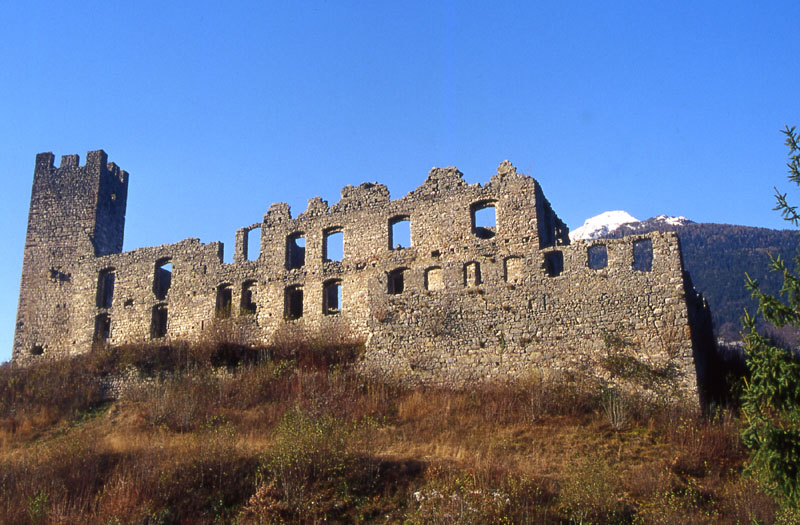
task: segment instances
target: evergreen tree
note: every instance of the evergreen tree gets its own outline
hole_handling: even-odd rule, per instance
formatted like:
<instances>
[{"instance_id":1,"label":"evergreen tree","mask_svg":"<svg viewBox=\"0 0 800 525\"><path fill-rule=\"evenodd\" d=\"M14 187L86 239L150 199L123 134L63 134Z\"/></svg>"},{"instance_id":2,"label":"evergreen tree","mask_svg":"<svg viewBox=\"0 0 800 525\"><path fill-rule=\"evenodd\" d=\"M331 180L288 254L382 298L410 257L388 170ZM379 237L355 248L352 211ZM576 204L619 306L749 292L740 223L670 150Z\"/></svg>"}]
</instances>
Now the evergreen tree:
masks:
<instances>
[{"instance_id":1,"label":"evergreen tree","mask_svg":"<svg viewBox=\"0 0 800 525\"><path fill-rule=\"evenodd\" d=\"M795 351L778 347L767 338L757 333L755 318L746 312L743 321L743 337L748 358L749 378L745 385L742 408L744 419L743 442L750 452L750 460L746 469L764 485L765 489L790 508L800 509L800 363ZM758 303L758 313L768 322L779 328L786 326L800 327L800 274L796 273L800 265L800 252L794 259L794 268L790 269L780 256L771 259L771 271L782 273L783 285L778 296L763 293L756 282L748 276L746 285ZM786 136L786 144L789 148L789 180L800 187L800 134L788 126L783 132ZM796 226L800 223L797 207L789 204L786 194L776 190L777 207L784 219Z\"/></svg>"}]
</instances>

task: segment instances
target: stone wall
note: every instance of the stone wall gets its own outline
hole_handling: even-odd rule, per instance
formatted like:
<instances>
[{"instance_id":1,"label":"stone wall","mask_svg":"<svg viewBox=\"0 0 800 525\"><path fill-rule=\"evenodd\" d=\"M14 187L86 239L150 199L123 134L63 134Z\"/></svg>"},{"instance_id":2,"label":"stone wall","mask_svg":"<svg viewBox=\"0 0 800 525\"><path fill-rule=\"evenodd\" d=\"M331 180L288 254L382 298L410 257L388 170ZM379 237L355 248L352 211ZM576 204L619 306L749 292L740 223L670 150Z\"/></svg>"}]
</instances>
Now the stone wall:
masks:
<instances>
[{"instance_id":1,"label":"stone wall","mask_svg":"<svg viewBox=\"0 0 800 525\"><path fill-rule=\"evenodd\" d=\"M51 153L37 156L13 356L17 362L89 351L93 344L203 337L213 323L230 318L253 343L266 343L287 328L317 333L350 332L367 341L364 369L414 382L459 384L544 371L584 369L603 377L610 373L600 365L609 353L623 348L640 362L659 370L668 365L678 371L675 381L688 391L697 391L692 340L699 328L690 324L689 309L698 299L684 276L678 240L674 234L654 234L611 241L569 244L568 229L553 211L537 182L504 161L486 185L466 183L456 168L432 169L424 184L401 199L391 200L386 186L372 183L344 187L340 201L331 205L316 196L296 218L285 203L272 204L261 222L237 231L233 263L223 264L222 243L202 244L196 239L121 253L128 177L100 152L90 152L86 167L78 166L77 156L65 156L57 169ZM411 243L393 237L394 224L409 226ZM248 253L248 237L260 234L260 254ZM339 259L329 241L341 238L343 255Z\"/></svg>"}]
</instances>

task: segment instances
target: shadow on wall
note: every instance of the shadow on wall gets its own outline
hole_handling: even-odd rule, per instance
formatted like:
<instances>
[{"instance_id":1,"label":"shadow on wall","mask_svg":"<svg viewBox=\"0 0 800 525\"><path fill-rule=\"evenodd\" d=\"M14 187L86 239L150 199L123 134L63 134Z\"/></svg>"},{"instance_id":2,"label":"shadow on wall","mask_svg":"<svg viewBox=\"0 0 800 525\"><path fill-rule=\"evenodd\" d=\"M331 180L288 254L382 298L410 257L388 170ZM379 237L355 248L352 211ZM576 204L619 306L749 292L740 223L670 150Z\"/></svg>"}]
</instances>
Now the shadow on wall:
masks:
<instances>
[{"instance_id":1,"label":"shadow on wall","mask_svg":"<svg viewBox=\"0 0 800 525\"><path fill-rule=\"evenodd\" d=\"M726 369L720 356L713 332L713 323L711 311L705 299L694 287L689 273L684 271L684 283L688 313L688 318L691 329L691 337L694 362L701 405L704 409L708 409L714 404L727 404L730 399L730 388L727 382L726 378L731 370Z\"/></svg>"}]
</instances>

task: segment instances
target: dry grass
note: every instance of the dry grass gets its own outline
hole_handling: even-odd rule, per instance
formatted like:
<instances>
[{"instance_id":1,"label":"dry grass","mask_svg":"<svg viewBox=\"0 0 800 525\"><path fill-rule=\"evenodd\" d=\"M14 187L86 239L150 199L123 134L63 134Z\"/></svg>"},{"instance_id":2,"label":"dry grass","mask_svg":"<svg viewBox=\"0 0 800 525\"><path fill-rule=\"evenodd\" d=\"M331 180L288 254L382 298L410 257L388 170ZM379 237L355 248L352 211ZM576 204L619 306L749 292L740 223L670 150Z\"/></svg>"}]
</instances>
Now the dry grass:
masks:
<instances>
[{"instance_id":1,"label":"dry grass","mask_svg":"<svg viewBox=\"0 0 800 525\"><path fill-rule=\"evenodd\" d=\"M358 356L357 344L337 353L335 346L304 339L293 352L287 335L280 348L261 349L207 342L203 349L180 344L172 355L162 347L116 349L66 364L0 371L0 523L79 523L348 522L383 521L402 523L562 523L567 521L602 523L774 523L779 512L770 499L740 473L744 458L737 419L729 413L706 419L690 406L659 405L629 396L612 419L602 397L586 378L532 378L517 383L488 385L469 391L440 388L402 388L358 376L347 365ZM160 385L142 388L121 401L104 404L84 375L122 369L132 364L172 374ZM214 365L228 366L229 372L219 374Z\"/></svg>"}]
</instances>

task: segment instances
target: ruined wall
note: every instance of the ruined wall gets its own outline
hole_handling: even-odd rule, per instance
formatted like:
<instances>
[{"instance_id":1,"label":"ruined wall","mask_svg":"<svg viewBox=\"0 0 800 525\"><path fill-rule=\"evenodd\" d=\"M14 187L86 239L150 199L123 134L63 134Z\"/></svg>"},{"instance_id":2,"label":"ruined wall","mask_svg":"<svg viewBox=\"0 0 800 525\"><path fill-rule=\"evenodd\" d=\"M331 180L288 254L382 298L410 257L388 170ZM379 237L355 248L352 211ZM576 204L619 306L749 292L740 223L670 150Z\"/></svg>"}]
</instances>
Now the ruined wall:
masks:
<instances>
[{"instance_id":1,"label":"ruined wall","mask_svg":"<svg viewBox=\"0 0 800 525\"><path fill-rule=\"evenodd\" d=\"M196 239L120 253L128 175L106 161L104 152L90 152L86 167L78 167L77 156L65 156L59 169L53 168L51 153L37 157L13 358L18 361L87 351L95 344L201 337L217 319L233 319L254 343L268 343L275 333L289 327L315 332L353 332L367 340L364 369L416 382L466 382L519 375L535 370L590 369L603 376L598 364L613 346L608 341L620 341L642 361L659 368L668 363L679 371L676 381L690 391L696 387L687 299L679 243L673 234L656 234L599 243L569 245L568 230L553 211L537 182L504 161L486 185L467 184L455 168L433 169L423 185L402 198L391 200L386 186L372 183L343 187L341 200L332 205L315 196L297 218L285 203L272 204L262 221L237 231L233 264L222 263L222 243L202 244ZM260 254L248 253L248 236L260 235ZM410 228L410 244L391 232L403 223ZM331 240L341 238L343 255L335 258ZM63 304L69 315L56 315L53 304ZM65 280L53 279L52 269L70 276Z\"/></svg>"},{"instance_id":2,"label":"ruined wall","mask_svg":"<svg viewBox=\"0 0 800 525\"><path fill-rule=\"evenodd\" d=\"M544 376L560 372L586 371L614 384L613 373L599 364L617 351L633 357L653 371L675 369L672 383L689 392L696 388L692 345L678 240L675 234L657 233L618 240L575 244L531 253L489 249L476 258L482 269L482 283L464 286L460 261L443 262L447 287L433 291L418 289L394 296L371 294L373 311L390 313L369 319L370 345L375 349L367 355L367 365L385 373L397 374L425 383L447 380L463 383L537 373ZM652 266L650 271L633 269L634 245L644 241L652 244ZM589 267L588 248L605 246L608 257L607 267L595 269ZM546 256L563 257L563 270L559 273L547 269ZM510 260L519 270L508 271Z\"/></svg>"}]
</instances>

